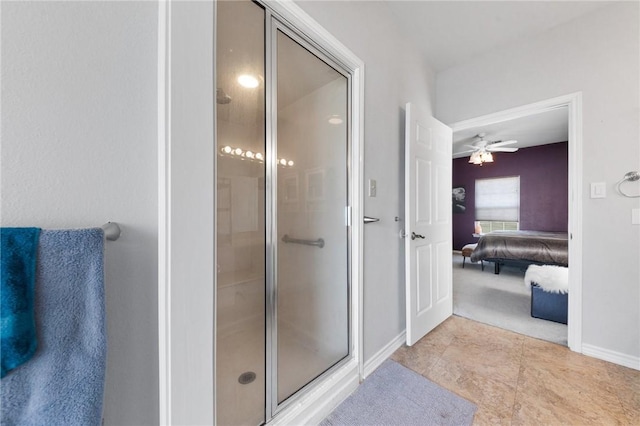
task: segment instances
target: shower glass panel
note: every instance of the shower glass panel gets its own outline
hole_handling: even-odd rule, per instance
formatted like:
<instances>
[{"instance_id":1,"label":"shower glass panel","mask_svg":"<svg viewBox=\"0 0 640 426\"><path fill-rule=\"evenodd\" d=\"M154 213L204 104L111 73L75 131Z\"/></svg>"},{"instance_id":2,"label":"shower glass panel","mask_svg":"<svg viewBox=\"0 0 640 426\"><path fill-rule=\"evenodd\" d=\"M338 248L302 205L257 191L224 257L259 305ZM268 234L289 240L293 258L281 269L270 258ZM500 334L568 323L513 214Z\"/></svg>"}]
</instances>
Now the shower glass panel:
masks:
<instances>
[{"instance_id":1,"label":"shower glass panel","mask_svg":"<svg viewBox=\"0 0 640 426\"><path fill-rule=\"evenodd\" d=\"M348 200L348 81L345 76L279 29L276 36L277 104L277 258L276 263L277 281L277 404L282 402L349 354L349 332L348 229L345 222L345 213Z\"/></svg>"},{"instance_id":2,"label":"shower glass panel","mask_svg":"<svg viewBox=\"0 0 640 426\"><path fill-rule=\"evenodd\" d=\"M216 381L217 425L257 425L265 422L265 180L265 89L264 85L265 13L261 7L249 1L226 1L217 3L216 102L217 110L217 294Z\"/></svg>"}]
</instances>

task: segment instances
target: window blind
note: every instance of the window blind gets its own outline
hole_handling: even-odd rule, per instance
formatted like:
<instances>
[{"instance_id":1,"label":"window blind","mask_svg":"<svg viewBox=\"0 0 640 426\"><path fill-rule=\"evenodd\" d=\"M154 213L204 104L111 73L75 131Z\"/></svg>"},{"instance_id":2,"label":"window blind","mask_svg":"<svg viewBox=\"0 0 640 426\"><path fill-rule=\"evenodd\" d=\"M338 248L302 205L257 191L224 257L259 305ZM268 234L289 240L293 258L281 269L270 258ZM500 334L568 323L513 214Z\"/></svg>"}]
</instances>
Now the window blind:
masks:
<instances>
[{"instance_id":1,"label":"window blind","mask_svg":"<svg viewBox=\"0 0 640 426\"><path fill-rule=\"evenodd\" d=\"M519 222L520 192L520 176L485 179L477 179L475 183L475 210L476 220L481 221L504 221Z\"/></svg>"}]
</instances>

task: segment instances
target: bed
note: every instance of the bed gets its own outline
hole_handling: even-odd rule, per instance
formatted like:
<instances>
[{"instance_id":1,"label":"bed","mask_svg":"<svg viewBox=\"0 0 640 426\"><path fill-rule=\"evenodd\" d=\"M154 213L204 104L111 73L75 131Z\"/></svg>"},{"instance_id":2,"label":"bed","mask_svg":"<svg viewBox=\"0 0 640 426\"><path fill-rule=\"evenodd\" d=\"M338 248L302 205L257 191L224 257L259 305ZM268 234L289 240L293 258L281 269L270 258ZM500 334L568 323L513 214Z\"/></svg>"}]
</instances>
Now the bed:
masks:
<instances>
[{"instance_id":1,"label":"bed","mask_svg":"<svg viewBox=\"0 0 640 426\"><path fill-rule=\"evenodd\" d=\"M524 231L494 231L481 236L475 249L470 258L472 262L483 261L494 262L494 273L499 275L501 266L506 264L525 268L529 265L534 264L541 265L545 264L552 265L568 266L568 234L564 232Z\"/></svg>"}]
</instances>

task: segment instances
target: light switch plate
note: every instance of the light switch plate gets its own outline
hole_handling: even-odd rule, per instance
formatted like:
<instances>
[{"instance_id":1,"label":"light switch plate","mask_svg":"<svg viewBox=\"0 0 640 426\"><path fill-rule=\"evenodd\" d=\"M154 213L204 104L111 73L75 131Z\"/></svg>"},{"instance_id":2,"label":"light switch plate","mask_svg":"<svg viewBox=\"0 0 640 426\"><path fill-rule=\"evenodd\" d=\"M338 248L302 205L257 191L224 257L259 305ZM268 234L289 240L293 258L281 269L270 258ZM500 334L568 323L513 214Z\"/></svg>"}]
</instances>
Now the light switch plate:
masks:
<instances>
[{"instance_id":1,"label":"light switch plate","mask_svg":"<svg viewBox=\"0 0 640 426\"><path fill-rule=\"evenodd\" d=\"M369 182L368 189L369 197L376 197L377 195L377 185L376 180L372 179L369 179L368 184Z\"/></svg>"},{"instance_id":2,"label":"light switch plate","mask_svg":"<svg viewBox=\"0 0 640 426\"><path fill-rule=\"evenodd\" d=\"M590 190L591 188L591 198L606 198L606 183L604 182L600 182L596 183L591 183Z\"/></svg>"},{"instance_id":3,"label":"light switch plate","mask_svg":"<svg viewBox=\"0 0 640 426\"><path fill-rule=\"evenodd\" d=\"M640 225L640 208L636 208L632 209L632 224L635 225Z\"/></svg>"}]
</instances>

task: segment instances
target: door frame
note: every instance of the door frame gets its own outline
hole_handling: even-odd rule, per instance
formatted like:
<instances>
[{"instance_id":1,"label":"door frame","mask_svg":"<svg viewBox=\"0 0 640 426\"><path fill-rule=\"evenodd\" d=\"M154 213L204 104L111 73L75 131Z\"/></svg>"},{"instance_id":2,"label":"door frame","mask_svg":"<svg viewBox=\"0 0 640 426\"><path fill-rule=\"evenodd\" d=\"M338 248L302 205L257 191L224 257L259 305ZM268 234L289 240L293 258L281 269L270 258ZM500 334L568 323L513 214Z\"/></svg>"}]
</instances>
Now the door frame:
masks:
<instances>
[{"instance_id":1,"label":"door frame","mask_svg":"<svg viewBox=\"0 0 640 426\"><path fill-rule=\"evenodd\" d=\"M450 124L454 132L511 120L560 108L567 107L568 111L568 177L569 195L568 218L569 244L569 286L568 315L568 347L573 351L582 353L582 265L583 261L582 246L583 242L582 238L583 214L582 208L583 174L582 91L569 94L465 120Z\"/></svg>"},{"instance_id":2,"label":"door frame","mask_svg":"<svg viewBox=\"0 0 640 426\"><path fill-rule=\"evenodd\" d=\"M215 241L216 188L215 183L215 25L216 3L212 1L196 2L168 0L158 3L158 276L159 414L160 424L215 424L215 308L216 304ZM350 261L351 265L351 326L352 344L350 361L307 391L289 408L277 414L269 424L317 423L357 387L363 376L363 218L364 104L364 64L358 57L295 4L286 0L267 1L259 0L261 4L345 67L352 77L350 117L352 121L350 155L351 180L349 184L350 206L346 215L351 229Z\"/></svg>"}]
</instances>

